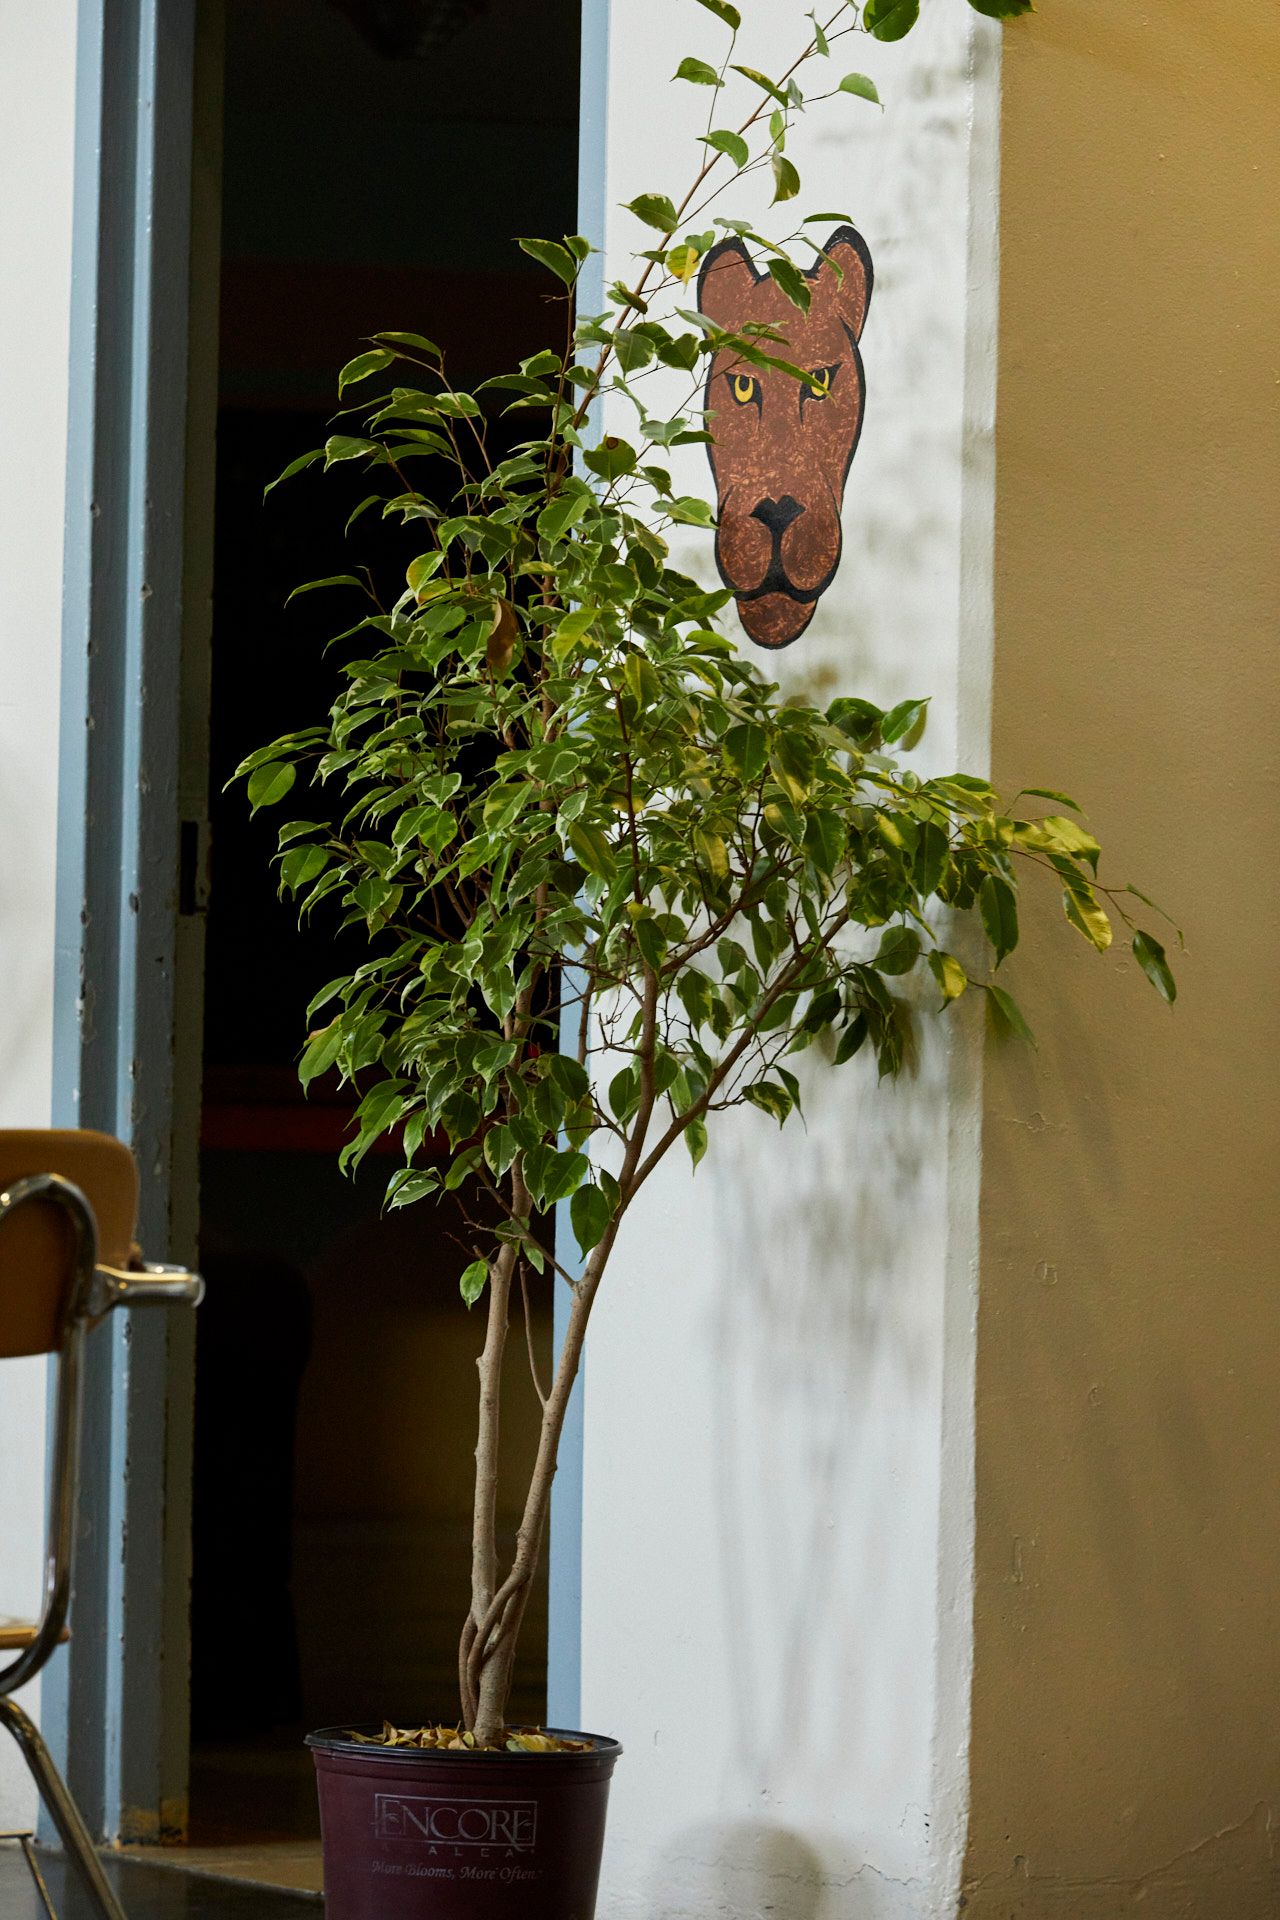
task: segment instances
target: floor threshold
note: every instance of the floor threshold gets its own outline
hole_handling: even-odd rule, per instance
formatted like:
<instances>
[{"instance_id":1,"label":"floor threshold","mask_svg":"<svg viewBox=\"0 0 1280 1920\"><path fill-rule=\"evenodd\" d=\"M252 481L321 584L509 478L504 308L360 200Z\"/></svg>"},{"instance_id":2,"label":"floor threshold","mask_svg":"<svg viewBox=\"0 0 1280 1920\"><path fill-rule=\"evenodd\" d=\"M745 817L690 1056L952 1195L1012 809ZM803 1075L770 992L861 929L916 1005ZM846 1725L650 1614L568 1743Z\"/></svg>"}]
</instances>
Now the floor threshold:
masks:
<instances>
[{"instance_id":1,"label":"floor threshold","mask_svg":"<svg viewBox=\"0 0 1280 1920\"><path fill-rule=\"evenodd\" d=\"M228 1876L203 1863L208 1855L222 1853L222 1849L199 1849L203 1862L198 1866L182 1856L195 1850L172 1849L163 1864L153 1856L160 1850L146 1849L151 1858L141 1859L131 1852L105 1851L102 1856L107 1875L130 1920L317 1920L321 1897L317 1889L298 1889L270 1881ZM18 1843L0 1843L0 1913L4 1920L47 1920L46 1911ZM59 1920L97 1920L71 1864L61 1852L41 1849L38 1858Z\"/></svg>"}]
</instances>

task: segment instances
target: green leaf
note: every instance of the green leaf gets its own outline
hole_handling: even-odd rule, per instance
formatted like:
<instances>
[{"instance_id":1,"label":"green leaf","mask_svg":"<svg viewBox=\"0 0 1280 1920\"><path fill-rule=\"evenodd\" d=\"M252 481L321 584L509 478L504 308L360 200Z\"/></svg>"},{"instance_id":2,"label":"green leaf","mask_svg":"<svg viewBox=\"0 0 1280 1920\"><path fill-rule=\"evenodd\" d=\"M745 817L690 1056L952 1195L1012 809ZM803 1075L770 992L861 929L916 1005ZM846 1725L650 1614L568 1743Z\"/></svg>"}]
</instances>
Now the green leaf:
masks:
<instances>
[{"instance_id":1,"label":"green leaf","mask_svg":"<svg viewBox=\"0 0 1280 1920\"><path fill-rule=\"evenodd\" d=\"M970 0L970 5L981 14L999 20L1021 16L1034 11L1033 0Z\"/></svg>"},{"instance_id":2,"label":"green leaf","mask_svg":"<svg viewBox=\"0 0 1280 1920\"><path fill-rule=\"evenodd\" d=\"M987 937L995 952L997 967L1018 944L1019 933L1016 894L1010 883L999 875L989 874L983 880L979 893L979 910Z\"/></svg>"},{"instance_id":3,"label":"green leaf","mask_svg":"<svg viewBox=\"0 0 1280 1920\"><path fill-rule=\"evenodd\" d=\"M681 496L672 500L667 510L670 519L680 524L712 528L717 524L714 510L708 502L692 496Z\"/></svg>"},{"instance_id":4,"label":"green leaf","mask_svg":"<svg viewBox=\"0 0 1280 1920\"><path fill-rule=\"evenodd\" d=\"M625 207L645 223L655 228L665 235L671 233L676 228L678 217L675 206L668 196L657 194L641 194L630 202L624 203Z\"/></svg>"},{"instance_id":5,"label":"green leaf","mask_svg":"<svg viewBox=\"0 0 1280 1920\"><path fill-rule=\"evenodd\" d=\"M847 838L844 820L836 813L825 809L815 809L807 815L803 842L805 851L819 873L831 878L846 848Z\"/></svg>"},{"instance_id":6,"label":"green leaf","mask_svg":"<svg viewBox=\"0 0 1280 1920\"><path fill-rule=\"evenodd\" d=\"M1082 810L1078 803L1068 795L1060 791L1041 788L1027 788L1022 790L1018 797L1033 797L1046 799L1067 807L1078 814Z\"/></svg>"},{"instance_id":7,"label":"green leaf","mask_svg":"<svg viewBox=\"0 0 1280 1920\"><path fill-rule=\"evenodd\" d=\"M338 384L340 396L349 387L392 365L396 357L393 352L381 348L360 354L348 362L340 371Z\"/></svg>"},{"instance_id":8,"label":"green leaf","mask_svg":"<svg viewBox=\"0 0 1280 1920\"><path fill-rule=\"evenodd\" d=\"M261 808L277 804L292 789L296 779L296 767L290 762L268 762L257 767L249 776L247 790L252 812L256 813Z\"/></svg>"},{"instance_id":9,"label":"green leaf","mask_svg":"<svg viewBox=\"0 0 1280 1920\"><path fill-rule=\"evenodd\" d=\"M794 729L784 728L779 731L774 749L770 757L770 766L775 778L791 801L798 803L805 799L812 784L814 766L813 753L809 743Z\"/></svg>"},{"instance_id":10,"label":"green leaf","mask_svg":"<svg viewBox=\"0 0 1280 1920\"><path fill-rule=\"evenodd\" d=\"M743 1091L745 1100L777 1120L781 1127L792 1112L793 1100L784 1087L766 1081L747 1086Z\"/></svg>"},{"instance_id":11,"label":"green leaf","mask_svg":"<svg viewBox=\"0 0 1280 1920\"><path fill-rule=\"evenodd\" d=\"M727 0L698 0L698 3L725 23L736 33L741 25L741 17L738 9Z\"/></svg>"},{"instance_id":12,"label":"green leaf","mask_svg":"<svg viewBox=\"0 0 1280 1920\"><path fill-rule=\"evenodd\" d=\"M855 71L844 76L839 84L839 90L865 99L876 104L882 104L875 83L866 75Z\"/></svg>"},{"instance_id":13,"label":"green leaf","mask_svg":"<svg viewBox=\"0 0 1280 1920\"><path fill-rule=\"evenodd\" d=\"M1034 1046L1035 1042L1033 1034L1014 998L1004 989L988 984L986 989L997 1016L997 1024L1020 1039Z\"/></svg>"},{"instance_id":14,"label":"green leaf","mask_svg":"<svg viewBox=\"0 0 1280 1920\"><path fill-rule=\"evenodd\" d=\"M753 786L764 772L768 758L768 735L765 727L753 722L746 722L733 727L725 734L722 745L725 758L739 778L748 786Z\"/></svg>"},{"instance_id":15,"label":"green leaf","mask_svg":"<svg viewBox=\"0 0 1280 1920\"><path fill-rule=\"evenodd\" d=\"M642 653L637 650L628 653L624 662L623 675L625 686L636 706L641 711L657 703L662 696L662 683L651 661Z\"/></svg>"},{"instance_id":16,"label":"green leaf","mask_svg":"<svg viewBox=\"0 0 1280 1920\"><path fill-rule=\"evenodd\" d=\"M718 129L703 137L703 143L730 158L739 170L747 165L750 157L750 151L747 141L737 132L724 129Z\"/></svg>"},{"instance_id":17,"label":"green leaf","mask_svg":"<svg viewBox=\"0 0 1280 1920\"><path fill-rule=\"evenodd\" d=\"M513 1128L505 1124L500 1124L491 1128L485 1135L483 1143L484 1159L496 1177L501 1178L511 1166L519 1149L519 1141Z\"/></svg>"},{"instance_id":18,"label":"green leaf","mask_svg":"<svg viewBox=\"0 0 1280 1920\"><path fill-rule=\"evenodd\" d=\"M443 564L444 556L439 550L416 556L409 564L406 570L406 584L421 604L424 589L432 580Z\"/></svg>"},{"instance_id":19,"label":"green leaf","mask_svg":"<svg viewBox=\"0 0 1280 1920\"><path fill-rule=\"evenodd\" d=\"M729 859L725 841L720 834L710 829L699 827L694 832L694 843L699 856L717 880L727 879L729 872Z\"/></svg>"},{"instance_id":20,"label":"green leaf","mask_svg":"<svg viewBox=\"0 0 1280 1920\"><path fill-rule=\"evenodd\" d=\"M962 965L953 955L943 949L935 949L928 954L927 963L943 996L944 1003L949 1003L962 996L968 985L968 978Z\"/></svg>"},{"instance_id":21,"label":"green leaf","mask_svg":"<svg viewBox=\"0 0 1280 1920\"><path fill-rule=\"evenodd\" d=\"M905 700L897 704L885 714L881 724L881 737L886 744L895 744L900 741L906 741L922 727L926 716L929 700L925 698Z\"/></svg>"},{"instance_id":22,"label":"green leaf","mask_svg":"<svg viewBox=\"0 0 1280 1920\"><path fill-rule=\"evenodd\" d=\"M589 469L608 483L634 471L637 459L635 449L627 442L614 435L606 435L596 447L588 449L583 453L583 461Z\"/></svg>"},{"instance_id":23,"label":"green leaf","mask_svg":"<svg viewBox=\"0 0 1280 1920\"><path fill-rule=\"evenodd\" d=\"M919 828L913 863L913 880L921 899L926 899L936 891L942 880L950 850L950 844L946 830L936 822L926 821Z\"/></svg>"},{"instance_id":24,"label":"green leaf","mask_svg":"<svg viewBox=\"0 0 1280 1920\"><path fill-rule=\"evenodd\" d=\"M617 868L608 839L601 828L593 824L574 820L568 826L568 840L574 856L585 871L607 879L612 877Z\"/></svg>"},{"instance_id":25,"label":"green leaf","mask_svg":"<svg viewBox=\"0 0 1280 1920\"><path fill-rule=\"evenodd\" d=\"M387 1190L386 1205L388 1211L408 1206L437 1191L440 1186L439 1175L433 1171L413 1171L402 1167L392 1178Z\"/></svg>"},{"instance_id":26,"label":"green leaf","mask_svg":"<svg viewBox=\"0 0 1280 1920\"><path fill-rule=\"evenodd\" d=\"M776 83L761 71L748 66L735 64L732 70L746 78L778 102L781 106L786 107L788 103L786 95Z\"/></svg>"},{"instance_id":27,"label":"green leaf","mask_svg":"<svg viewBox=\"0 0 1280 1920\"><path fill-rule=\"evenodd\" d=\"M633 925L637 946L646 965L655 973L661 969L666 956L668 944L651 910L645 909L634 914ZM637 904L633 902L629 904L629 912Z\"/></svg>"},{"instance_id":28,"label":"green leaf","mask_svg":"<svg viewBox=\"0 0 1280 1920\"><path fill-rule=\"evenodd\" d=\"M618 1120L624 1124L630 1119L637 1109L639 1100L639 1083L636 1068L629 1066L621 1070L613 1077L608 1090L608 1102L611 1111Z\"/></svg>"},{"instance_id":29,"label":"green leaf","mask_svg":"<svg viewBox=\"0 0 1280 1920\"><path fill-rule=\"evenodd\" d=\"M1177 996L1177 986L1164 949L1160 942L1147 933L1140 931L1133 938L1133 953L1148 979L1169 1005L1175 1004Z\"/></svg>"},{"instance_id":30,"label":"green leaf","mask_svg":"<svg viewBox=\"0 0 1280 1920\"><path fill-rule=\"evenodd\" d=\"M388 343L394 347L407 348L438 361L442 359L441 349L433 342L424 336L414 332L396 331L382 331L371 336L375 341Z\"/></svg>"},{"instance_id":31,"label":"green leaf","mask_svg":"<svg viewBox=\"0 0 1280 1920\"><path fill-rule=\"evenodd\" d=\"M333 435L325 442L324 457L326 468L342 462L380 453L381 449L377 442L362 437L346 435Z\"/></svg>"},{"instance_id":32,"label":"green leaf","mask_svg":"<svg viewBox=\"0 0 1280 1920\"><path fill-rule=\"evenodd\" d=\"M612 1216L612 1209L606 1195L593 1183L588 1182L578 1187L570 1201L570 1218L574 1236L582 1253L587 1256L599 1243L608 1229Z\"/></svg>"},{"instance_id":33,"label":"green leaf","mask_svg":"<svg viewBox=\"0 0 1280 1920\"><path fill-rule=\"evenodd\" d=\"M459 1283L461 1296L469 1309L475 1305L482 1295L489 1280L489 1263L483 1259L477 1259L469 1264L462 1272Z\"/></svg>"},{"instance_id":34,"label":"green leaf","mask_svg":"<svg viewBox=\"0 0 1280 1920\"><path fill-rule=\"evenodd\" d=\"M555 242L536 238L521 237L516 242L524 252L555 274L570 289L575 283L579 270L579 263L565 247Z\"/></svg>"},{"instance_id":35,"label":"green leaf","mask_svg":"<svg viewBox=\"0 0 1280 1920\"><path fill-rule=\"evenodd\" d=\"M322 846L293 847L283 855L280 864L280 888L294 894L319 876L328 864L329 855Z\"/></svg>"},{"instance_id":36,"label":"green leaf","mask_svg":"<svg viewBox=\"0 0 1280 1920\"><path fill-rule=\"evenodd\" d=\"M549 1206L567 1198L578 1190L589 1174L590 1168L586 1155L577 1151L552 1153L548 1158L541 1182L541 1192L544 1203Z\"/></svg>"},{"instance_id":37,"label":"green leaf","mask_svg":"<svg viewBox=\"0 0 1280 1920\"><path fill-rule=\"evenodd\" d=\"M1095 870L1101 849L1097 839L1079 824L1065 816L1048 816L1036 821L1015 823L1014 837L1018 844L1031 849L1086 859Z\"/></svg>"},{"instance_id":38,"label":"green leaf","mask_svg":"<svg viewBox=\"0 0 1280 1920\"><path fill-rule=\"evenodd\" d=\"M771 164L775 185L773 205L794 198L800 191L800 177L794 165L785 156L776 153L772 156Z\"/></svg>"},{"instance_id":39,"label":"green leaf","mask_svg":"<svg viewBox=\"0 0 1280 1920\"><path fill-rule=\"evenodd\" d=\"M913 926L893 925L885 931L873 964L880 973L893 976L905 974L915 965L921 951L921 936Z\"/></svg>"},{"instance_id":40,"label":"green leaf","mask_svg":"<svg viewBox=\"0 0 1280 1920\"><path fill-rule=\"evenodd\" d=\"M539 533L545 538L553 540L560 538L567 530L581 519L591 503L591 496L586 490L579 492L563 492L553 499L539 514L537 524Z\"/></svg>"},{"instance_id":41,"label":"green leaf","mask_svg":"<svg viewBox=\"0 0 1280 1920\"><path fill-rule=\"evenodd\" d=\"M564 660L587 635L597 617L598 609L593 606L577 608L565 617L559 624L551 641L551 651L558 661Z\"/></svg>"},{"instance_id":42,"label":"green leaf","mask_svg":"<svg viewBox=\"0 0 1280 1920\"><path fill-rule=\"evenodd\" d=\"M342 585L354 586L367 594L369 590L366 581L354 575L348 574L340 574L306 582L293 589L288 596L284 604L288 606L295 598L312 591Z\"/></svg>"},{"instance_id":43,"label":"green leaf","mask_svg":"<svg viewBox=\"0 0 1280 1920\"><path fill-rule=\"evenodd\" d=\"M856 1055L868 1037L869 1023L865 1013L859 1013L845 1028L837 1045L834 1057L834 1065L841 1066Z\"/></svg>"},{"instance_id":44,"label":"green leaf","mask_svg":"<svg viewBox=\"0 0 1280 1920\"><path fill-rule=\"evenodd\" d=\"M919 15L919 0L867 0L863 18L864 27L875 37L883 41L895 41L901 39L916 25Z\"/></svg>"},{"instance_id":45,"label":"green leaf","mask_svg":"<svg viewBox=\"0 0 1280 1920\"><path fill-rule=\"evenodd\" d=\"M343 1043L344 1033L341 1017L337 1017L324 1029L310 1037L299 1064L298 1077L304 1089L315 1079L327 1072L336 1063Z\"/></svg>"},{"instance_id":46,"label":"green leaf","mask_svg":"<svg viewBox=\"0 0 1280 1920\"><path fill-rule=\"evenodd\" d=\"M695 1170L707 1152L708 1143L707 1123L700 1115L688 1121L684 1129L683 1137L692 1162L692 1166Z\"/></svg>"},{"instance_id":47,"label":"green leaf","mask_svg":"<svg viewBox=\"0 0 1280 1920\"><path fill-rule=\"evenodd\" d=\"M680 62L673 79L688 81L697 84L719 87L723 84L716 69L703 60L691 56L683 58Z\"/></svg>"},{"instance_id":48,"label":"green leaf","mask_svg":"<svg viewBox=\"0 0 1280 1920\"><path fill-rule=\"evenodd\" d=\"M808 313L811 302L810 287L805 277L790 260L774 259L769 262L768 270L771 277L795 307L804 313Z\"/></svg>"},{"instance_id":49,"label":"green leaf","mask_svg":"<svg viewBox=\"0 0 1280 1920\"><path fill-rule=\"evenodd\" d=\"M324 458L324 448L318 448L310 451L294 459L285 468L264 490L264 498L278 485Z\"/></svg>"}]
</instances>

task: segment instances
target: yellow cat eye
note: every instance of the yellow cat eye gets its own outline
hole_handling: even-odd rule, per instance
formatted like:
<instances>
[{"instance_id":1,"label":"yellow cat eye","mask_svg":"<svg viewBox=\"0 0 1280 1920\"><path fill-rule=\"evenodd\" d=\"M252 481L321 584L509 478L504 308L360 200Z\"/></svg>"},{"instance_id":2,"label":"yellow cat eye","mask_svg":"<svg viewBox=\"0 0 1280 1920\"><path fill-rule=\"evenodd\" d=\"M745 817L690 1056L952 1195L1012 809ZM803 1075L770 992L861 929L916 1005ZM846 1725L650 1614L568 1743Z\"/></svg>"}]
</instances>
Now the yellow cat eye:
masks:
<instances>
[{"instance_id":1,"label":"yellow cat eye","mask_svg":"<svg viewBox=\"0 0 1280 1920\"><path fill-rule=\"evenodd\" d=\"M731 390L735 401L740 405L747 405L757 401L760 396L760 383L755 377L741 373L728 375Z\"/></svg>"},{"instance_id":2,"label":"yellow cat eye","mask_svg":"<svg viewBox=\"0 0 1280 1920\"><path fill-rule=\"evenodd\" d=\"M836 366L828 366L811 370L808 377L807 397L815 399L824 399L830 394L833 378L836 370Z\"/></svg>"}]
</instances>

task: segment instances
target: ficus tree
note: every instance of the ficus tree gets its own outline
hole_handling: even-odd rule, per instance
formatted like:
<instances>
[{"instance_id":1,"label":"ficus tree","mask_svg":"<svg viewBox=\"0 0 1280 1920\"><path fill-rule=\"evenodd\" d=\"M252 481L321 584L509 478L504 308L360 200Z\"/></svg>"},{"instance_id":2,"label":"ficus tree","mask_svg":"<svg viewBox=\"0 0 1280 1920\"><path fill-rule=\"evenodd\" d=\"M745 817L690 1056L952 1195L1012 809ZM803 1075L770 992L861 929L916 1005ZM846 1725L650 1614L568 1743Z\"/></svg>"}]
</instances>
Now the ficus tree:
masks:
<instances>
[{"instance_id":1,"label":"ficus tree","mask_svg":"<svg viewBox=\"0 0 1280 1920\"><path fill-rule=\"evenodd\" d=\"M725 1113L749 1104L785 1125L802 1107L801 1054L816 1054L824 1074L867 1055L882 1078L900 1071L910 1042L906 978L925 970L941 1010L980 992L1001 1024L1029 1037L997 970L1017 945L1019 888L1029 878L1058 888L1069 925L1101 953L1122 923L1141 969L1169 1002L1176 992L1163 946L1130 915L1144 895L1099 881L1099 845L1068 795L1032 789L1008 804L985 779L963 772L925 779L900 756L925 723L923 699L891 708L844 696L821 709L784 696L717 623L728 599L672 564L671 528L714 526L708 503L675 490L666 450L705 442L714 429L701 395L710 356L803 381L781 328L721 329L690 307L687 289L702 256L728 231L757 249L798 310L807 300L802 240L708 211L725 187L759 170L771 176L778 225L801 188L787 137L819 98L859 112L878 99L871 80L832 65L838 45L856 34L898 39L916 22L917 0L877 0L815 16L790 68L773 76L737 60L740 16L729 0L697 0L724 24L723 60L682 59L676 81L706 89L712 108L686 193L647 192L630 204L647 238L600 313L578 311L574 290L591 248L582 236L518 242L560 283L564 341L466 393L451 385L438 347L419 333L379 333L342 372L339 388L376 391L321 447L285 470L359 462L373 486L353 517L376 512L404 529L408 566L390 583L357 569L307 584L352 590L363 604L333 644L337 687L329 714L249 756L239 770L255 810L281 803L301 780L310 814L279 829L279 885L305 916L328 912L364 932L363 958L311 1001L301 1080L335 1072L359 1094L348 1169L388 1134L404 1147L386 1194L391 1209L451 1195L461 1206L465 1302L483 1310L470 1602L459 1646L459 1693L468 1744L500 1744L518 1636L546 1531L557 1452L589 1321L635 1196L671 1154L697 1167ZM548 1381L527 1343L543 1417L513 1558L500 1557L496 1505L504 1353L513 1321L528 1314L531 1269L570 1289L567 1332ZM962 965L951 928L972 918L988 964ZM527 422L528 438L493 449L496 408ZM602 406L630 409L630 434L601 432ZM1026 12L1028 0L971 0L988 15ZM429 494L413 475L446 476Z\"/></svg>"}]
</instances>

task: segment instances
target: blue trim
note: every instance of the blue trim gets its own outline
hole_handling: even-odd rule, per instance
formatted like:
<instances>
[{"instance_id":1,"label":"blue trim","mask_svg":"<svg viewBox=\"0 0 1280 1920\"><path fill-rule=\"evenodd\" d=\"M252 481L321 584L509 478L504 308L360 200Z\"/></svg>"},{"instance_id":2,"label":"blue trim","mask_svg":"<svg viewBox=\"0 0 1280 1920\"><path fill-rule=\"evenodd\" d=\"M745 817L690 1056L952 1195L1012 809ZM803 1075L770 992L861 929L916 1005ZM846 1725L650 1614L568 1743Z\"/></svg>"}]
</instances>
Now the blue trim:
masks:
<instances>
[{"instance_id":1,"label":"blue trim","mask_svg":"<svg viewBox=\"0 0 1280 1920\"><path fill-rule=\"evenodd\" d=\"M55 969L54 1116L58 1124L98 1127L130 1142L142 1171L140 1234L161 1257L168 1243L177 854L177 753L182 629L187 323L195 0L79 0ZM165 1642L165 1529L169 1490L170 1330L163 1315L135 1325L116 1315L90 1339L86 1373L87 1450L83 1472L72 1643L46 1676L44 1726L91 1828L103 1838L159 1838L182 1804L186 1778L175 1773L174 1715L185 1712L185 1650Z\"/></svg>"},{"instance_id":2,"label":"blue trim","mask_svg":"<svg viewBox=\"0 0 1280 1920\"><path fill-rule=\"evenodd\" d=\"M584 1460L584 1358L566 1419L552 1501L550 1537L548 1665L548 1724L572 1729L581 1725L582 1571ZM607 188L607 137L610 0L583 0L581 22L578 212L580 232L603 250L606 236ZM592 254L579 277L579 305L589 313L602 310L605 300L604 251ZM572 1271L579 1258L570 1225L567 1202L558 1207L556 1242L558 1257ZM570 1301L565 1285L556 1283L554 1337L557 1354L562 1348ZM567 1010L562 1019L561 1049L577 1052L576 1018Z\"/></svg>"}]
</instances>

